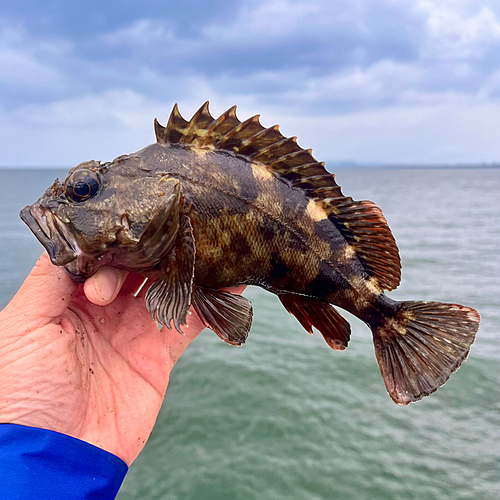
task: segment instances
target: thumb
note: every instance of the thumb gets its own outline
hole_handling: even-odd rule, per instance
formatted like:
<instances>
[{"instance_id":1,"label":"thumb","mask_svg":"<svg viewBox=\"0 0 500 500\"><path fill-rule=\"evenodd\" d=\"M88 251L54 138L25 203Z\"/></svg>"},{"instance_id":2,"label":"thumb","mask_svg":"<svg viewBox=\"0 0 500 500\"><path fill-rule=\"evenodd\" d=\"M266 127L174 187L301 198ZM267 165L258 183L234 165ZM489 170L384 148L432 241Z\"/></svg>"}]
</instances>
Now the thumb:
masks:
<instances>
[{"instance_id":1,"label":"thumb","mask_svg":"<svg viewBox=\"0 0 500 500\"><path fill-rule=\"evenodd\" d=\"M86 280L84 284L84 292L88 300L94 304L102 306L109 304L114 300L120 291L128 275L127 271L117 269L108 267L103 267L98 270L96 274Z\"/></svg>"},{"instance_id":2,"label":"thumb","mask_svg":"<svg viewBox=\"0 0 500 500\"><path fill-rule=\"evenodd\" d=\"M67 274L62 268L53 265L46 252L39 259L19 290L3 312L23 317L24 321L35 321L39 324L61 315L67 308L78 285Z\"/></svg>"}]
</instances>

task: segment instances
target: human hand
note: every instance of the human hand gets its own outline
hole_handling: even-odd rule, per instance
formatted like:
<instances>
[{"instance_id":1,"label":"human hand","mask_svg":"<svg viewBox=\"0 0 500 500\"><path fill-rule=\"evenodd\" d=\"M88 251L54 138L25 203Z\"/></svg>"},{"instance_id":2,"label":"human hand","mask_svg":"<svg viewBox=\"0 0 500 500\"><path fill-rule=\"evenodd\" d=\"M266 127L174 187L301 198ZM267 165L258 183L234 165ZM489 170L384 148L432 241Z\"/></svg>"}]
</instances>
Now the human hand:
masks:
<instances>
[{"instance_id":1,"label":"human hand","mask_svg":"<svg viewBox=\"0 0 500 500\"><path fill-rule=\"evenodd\" d=\"M159 330L144 305L145 290L134 296L144 277L111 268L103 268L81 285L74 283L64 270L52 265L45 252L14 298L0 314L0 421L53 430L88 442L116 455L130 465L142 450L152 430L162 403L173 366L188 345L204 327L194 312L188 316L184 335L166 328Z\"/></svg>"}]
</instances>

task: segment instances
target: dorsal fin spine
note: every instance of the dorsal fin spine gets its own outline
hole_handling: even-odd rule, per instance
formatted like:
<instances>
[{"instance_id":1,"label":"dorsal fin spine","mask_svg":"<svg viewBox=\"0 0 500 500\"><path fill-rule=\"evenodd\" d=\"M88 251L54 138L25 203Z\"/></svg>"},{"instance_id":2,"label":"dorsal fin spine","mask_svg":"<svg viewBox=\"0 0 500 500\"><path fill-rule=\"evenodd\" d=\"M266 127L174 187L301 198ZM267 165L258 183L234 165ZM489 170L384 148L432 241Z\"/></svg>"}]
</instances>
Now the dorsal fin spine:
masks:
<instances>
[{"instance_id":1,"label":"dorsal fin spine","mask_svg":"<svg viewBox=\"0 0 500 500\"><path fill-rule=\"evenodd\" d=\"M299 150L291 153L286 154L276 158L274 162L270 164L272 167L273 163L276 163L291 160L300 155L303 154L307 153L307 154L311 155L312 151L312 149L306 149L308 150L300 149Z\"/></svg>"},{"instance_id":2,"label":"dorsal fin spine","mask_svg":"<svg viewBox=\"0 0 500 500\"><path fill-rule=\"evenodd\" d=\"M292 168L297 165L301 165L305 163L310 163L314 158L311 154L311 150L302 150L296 142L287 145L287 149L291 149L296 151L288 152L268 164L270 169L275 169L280 171L284 170L288 175ZM304 174L304 177L310 177L312 172L308 175Z\"/></svg>"},{"instance_id":3,"label":"dorsal fin spine","mask_svg":"<svg viewBox=\"0 0 500 500\"><path fill-rule=\"evenodd\" d=\"M207 130L199 126L200 122L202 118L207 118L211 124L215 119L210 115L208 106L210 102L206 101L195 113L191 119L188 124L185 132L187 136L194 130L198 131Z\"/></svg>"},{"instance_id":4,"label":"dorsal fin spine","mask_svg":"<svg viewBox=\"0 0 500 500\"><path fill-rule=\"evenodd\" d=\"M296 144L297 137L293 136L295 137L285 138L285 137L281 140L272 144L265 148L259 151L252 155L251 156L252 160L254 160L262 156L266 155L271 151L274 149L277 149L290 142L292 142Z\"/></svg>"},{"instance_id":5,"label":"dorsal fin spine","mask_svg":"<svg viewBox=\"0 0 500 500\"><path fill-rule=\"evenodd\" d=\"M256 115L251 117L243 122L241 122L237 125L231 130L229 131L217 142L216 146L223 146L227 141L233 137L238 134L248 126L252 124L257 125L261 127L259 120L260 115Z\"/></svg>"},{"instance_id":6,"label":"dorsal fin spine","mask_svg":"<svg viewBox=\"0 0 500 500\"><path fill-rule=\"evenodd\" d=\"M198 122L200 117L205 114L208 114L212 120L213 122L213 116L212 118L208 110L208 101L206 101L194 114L189 122L189 128L192 128L194 124Z\"/></svg>"},{"instance_id":7,"label":"dorsal fin spine","mask_svg":"<svg viewBox=\"0 0 500 500\"><path fill-rule=\"evenodd\" d=\"M314 162L310 163L307 163L291 167L289 171L290 173L294 173L299 174L304 170L310 169L311 168L324 167L324 162ZM325 173L320 174L323 176L330 176L331 179L334 180L335 176L325 171ZM311 176L306 177L311 179Z\"/></svg>"},{"instance_id":8,"label":"dorsal fin spine","mask_svg":"<svg viewBox=\"0 0 500 500\"><path fill-rule=\"evenodd\" d=\"M227 110L208 127L209 135L213 143L213 148L218 148L218 145L224 135L231 130L240 123L236 115L236 105Z\"/></svg>"},{"instance_id":9,"label":"dorsal fin spine","mask_svg":"<svg viewBox=\"0 0 500 500\"><path fill-rule=\"evenodd\" d=\"M169 120L167 124L165 135L166 142L174 143L178 142L177 137L181 140L184 135L185 131L189 123L180 115L177 104L175 104L172 110Z\"/></svg>"},{"instance_id":10,"label":"dorsal fin spine","mask_svg":"<svg viewBox=\"0 0 500 500\"><path fill-rule=\"evenodd\" d=\"M327 174L322 174L320 175L319 175L308 177L305 179L305 181L309 182L313 182L324 178L328 178L331 177ZM299 178L299 179L292 180L291 182L293 185L297 185L303 182L305 182L304 181L304 179Z\"/></svg>"},{"instance_id":11,"label":"dorsal fin spine","mask_svg":"<svg viewBox=\"0 0 500 500\"><path fill-rule=\"evenodd\" d=\"M310 192L316 195L319 195L323 193L324 192L330 192L328 191L332 188L329 186L321 186L323 187L319 187L312 190Z\"/></svg>"},{"instance_id":12,"label":"dorsal fin spine","mask_svg":"<svg viewBox=\"0 0 500 500\"><path fill-rule=\"evenodd\" d=\"M275 126L267 128L263 128L263 129L247 139L244 140L241 144L240 149L242 150L247 146L253 143L257 140L262 138L269 134L272 131L278 131L280 126L276 125Z\"/></svg>"},{"instance_id":13,"label":"dorsal fin spine","mask_svg":"<svg viewBox=\"0 0 500 500\"><path fill-rule=\"evenodd\" d=\"M224 113L212 122L212 123L207 130L207 135L211 135L227 118L227 117L226 113Z\"/></svg>"},{"instance_id":14,"label":"dorsal fin spine","mask_svg":"<svg viewBox=\"0 0 500 500\"><path fill-rule=\"evenodd\" d=\"M229 116L236 118L236 112L237 106L235 105L233 106L227 110L224 114L228 114L226 115Z\"/></svg>"},{"instance_id":15,"label":"dorsal fin spine","mask_svg":"<svg viewBox=\"0 0 500 500\"><path fill-rule=\"evenodd\" d=\"M156 139L158 143L165 143L167 142L166 137L166 128L161 125L158 121L156 117L154 120L154 126Z\"/></svg>"}]
</instances>

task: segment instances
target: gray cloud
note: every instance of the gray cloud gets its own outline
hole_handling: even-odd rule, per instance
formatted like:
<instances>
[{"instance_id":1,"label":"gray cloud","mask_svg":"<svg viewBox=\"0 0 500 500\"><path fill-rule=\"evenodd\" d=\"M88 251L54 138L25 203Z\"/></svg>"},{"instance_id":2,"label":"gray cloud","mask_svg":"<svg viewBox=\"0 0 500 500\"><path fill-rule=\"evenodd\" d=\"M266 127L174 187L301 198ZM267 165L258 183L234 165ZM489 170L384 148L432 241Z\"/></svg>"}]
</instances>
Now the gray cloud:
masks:
<instances>
[{"instance_id":1,"label":"gray cloud","mask_svg":"<svg viewBox=\"0 0 500 500\"><path fill-rule=\"evenodd\" d=\"M161 116L174 101L180 101L190 113L206 98L222 108L239 102L243 112L262 114L302 129L301 123L322 123L321 127L312 126L319 138L324 130L339 132L332 123L357 121L359 129L387 142L406 115L412 135L418 133L416 117L438 128L450 124L446 114L458 109L486 115L483 121L493 127L500 100L500 6L496 1L452 0L359 0L348 2L285 0L218 2L194 1L168 4L154 1L144 5L140 1L103 5L93 0L82 6L65 3L42 10L39 2L24 0L7 7L0 18L0 124L12 129L36 126L57 135L63 129L69 145L75 125L106 154L111 151L97 135L109 132L120 145L120 137L149 137L150 125L146 117ZM449 153L449 158L472 157L474 148L466 146L458 125L451 127L461 139L454 142L451 135L442 139L450 146L425 149L426 162ZM361 120L377 121L384 113L394 121L393 131L381 136ZM500 157L498 147L491 141L476 150L478 161ZM339 159L340 154L356 159L371 154L331 147L324 156ZM8 140L0 145L7 156L0 163L15 161L16 153ZM63 156L47 151L47 161L61 162L73 157L68 149ZM391 152L384 154L372 145L373 155L390 160ZM413 141L406 141L407 157L413 155ZM480 131L477 124L469 142L479 144L472 136ZM356 141L356 127L347 126ZM139 128L134 120L146 120ZM470 126L464 119L463 130ZM465 117L466 111L454 115Z\"/></svg>"}]
</instances>

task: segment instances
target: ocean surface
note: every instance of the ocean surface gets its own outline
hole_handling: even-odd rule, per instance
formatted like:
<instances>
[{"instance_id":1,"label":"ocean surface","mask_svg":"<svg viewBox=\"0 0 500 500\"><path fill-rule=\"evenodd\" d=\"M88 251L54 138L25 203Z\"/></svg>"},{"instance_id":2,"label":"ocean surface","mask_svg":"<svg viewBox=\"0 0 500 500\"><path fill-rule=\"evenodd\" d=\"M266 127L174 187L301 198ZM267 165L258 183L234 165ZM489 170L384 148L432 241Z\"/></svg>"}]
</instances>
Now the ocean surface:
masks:
<instances>
[{"instance_id":1,"label":"ocean surface","mask_svg":"<svg viewBox=\"0 0 500 500\"><path fill-rule=\"evenodd\" d=\"M409 407L396 407L387 394L376 362L369 328L346 312L353 329L350 345L345 352L333 352L319 335L309 336L273 295L251 286L245 293L254 305L254 323L246 345L240 349L225 345L212 331L205 330L188 349L173 371L164 406L145 450L130 469L118 496L119 500L145 499L166 500L321 500L325 499L388 500L470 500L499 500L500 491L500 169L418 169L346 168L335 171L343 192L357 199L372 199L382 208L399 244L403 265L402 285L389 295L396 299L418 299L460 303L476 308L482 315L481 328L468 360L440 391ZM0 170L2 193L0 200L0 303L2 308L15 292L43 249L17 216L20 209L36 199L62 171L48 170Z\"/></svg>"}]
</instances>

